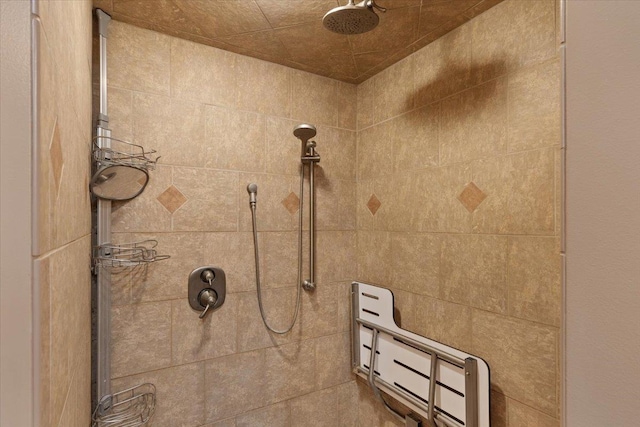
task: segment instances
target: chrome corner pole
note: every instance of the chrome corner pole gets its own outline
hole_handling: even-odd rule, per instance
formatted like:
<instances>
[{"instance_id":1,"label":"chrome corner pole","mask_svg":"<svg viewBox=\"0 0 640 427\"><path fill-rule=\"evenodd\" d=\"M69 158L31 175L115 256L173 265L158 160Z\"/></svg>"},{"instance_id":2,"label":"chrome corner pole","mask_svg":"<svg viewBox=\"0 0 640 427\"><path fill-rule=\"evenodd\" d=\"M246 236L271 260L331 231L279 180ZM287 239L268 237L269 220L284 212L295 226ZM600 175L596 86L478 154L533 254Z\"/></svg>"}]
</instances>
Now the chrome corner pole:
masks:
<instances>
[{"instance_id":1,"label":"chrome corner pole","mask_svg":"<svg viewBox=\"0 0 640 427\"><path fill-rule=\"evenodd\" d=\"M102 397L111 394L110 377L110 336L111 278L109 270L95 265L95 272L97 276L96 332L96 380L95 401L99 402ZM110 139L100 137L109 137L111 132L108 128L107 93L107 47L108 27L111 17L100 9L96 9L96 14L98 18L100 58L100 76L99 109L96 128L97 144L99 148L110 148ZM98 199L97 204L96 227L96 247L111 241L111 201Z\"/></svg>"}]
</instances>

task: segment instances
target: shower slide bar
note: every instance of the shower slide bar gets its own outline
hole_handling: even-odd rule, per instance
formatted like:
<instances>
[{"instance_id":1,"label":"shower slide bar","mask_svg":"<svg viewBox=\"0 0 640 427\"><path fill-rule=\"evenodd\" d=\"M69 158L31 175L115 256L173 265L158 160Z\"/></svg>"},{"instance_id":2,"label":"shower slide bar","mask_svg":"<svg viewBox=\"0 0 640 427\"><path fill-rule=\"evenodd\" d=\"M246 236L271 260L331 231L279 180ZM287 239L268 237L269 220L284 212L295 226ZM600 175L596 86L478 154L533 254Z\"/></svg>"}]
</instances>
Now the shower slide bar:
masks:
<instances>
[{"instance_id":1,"label":"shower slide bar","mask_svg":"<svg viewBox=\"0 0 640 427\"><path fill-rule=\"evenodd\" d=\"M392 292L388 289L354 281L352 285L352 365L355 373L367 381L376 396L393 415L409 426L421 426L414 414L402 414L387 403L381 391L395 399L426 420L429 427L490 427L489 406L490 387L489 367L483 359L402 329L396 325L393 316L394 303Z\"/></svg>"}]
</instances>

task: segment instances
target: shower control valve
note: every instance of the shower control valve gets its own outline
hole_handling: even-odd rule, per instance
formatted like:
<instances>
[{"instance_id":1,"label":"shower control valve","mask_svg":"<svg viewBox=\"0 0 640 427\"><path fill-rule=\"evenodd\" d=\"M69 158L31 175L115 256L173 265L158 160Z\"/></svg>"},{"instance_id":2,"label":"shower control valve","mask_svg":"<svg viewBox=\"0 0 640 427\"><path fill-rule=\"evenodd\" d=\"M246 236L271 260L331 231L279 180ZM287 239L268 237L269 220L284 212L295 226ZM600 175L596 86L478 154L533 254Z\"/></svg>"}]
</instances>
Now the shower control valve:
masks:
<instances>
[{"instance_id":1,"label":"shower control valve","mask_svg":"<svg viewBox=\"0 0 640 427\"><path fill-rule=\"evenodd\" d=\"M192 309L200 312L199 316L202 320L208 313L217 309L224 303L226 292L226 280L225 273L222 269L211 266L205 266L194 269L190 274L188 280L188 300Z\"/></svg>"}]
</instances>

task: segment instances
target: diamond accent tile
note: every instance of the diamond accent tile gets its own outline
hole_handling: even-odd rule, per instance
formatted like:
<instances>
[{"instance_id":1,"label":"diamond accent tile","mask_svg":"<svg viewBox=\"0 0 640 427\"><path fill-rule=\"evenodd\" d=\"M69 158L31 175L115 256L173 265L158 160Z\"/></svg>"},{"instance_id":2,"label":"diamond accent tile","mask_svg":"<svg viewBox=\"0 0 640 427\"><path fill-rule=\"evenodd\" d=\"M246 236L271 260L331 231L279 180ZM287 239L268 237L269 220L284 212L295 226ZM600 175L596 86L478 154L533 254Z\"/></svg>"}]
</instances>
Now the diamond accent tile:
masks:
<instances>
[{"instance_id":1,"label":"diamond accent tile","mask_svg":"<svg viewBox=\"0 0 640 427\"><path fill-rule=\"evenodd\" d=\"M463 190L458 197L458 199L469 212L473 213L482 202L486 199L487 195L479 188L472 182L471 182L465 186Z\"/></svg>"},{"instance_id":2,"label":"diamond accent tile","mask_svg":"<svg viewBox=\"0 0 640 427\"><path fill-rule=\"evenodd\" d=\"M178 209L188 200L176 187L172 185L168 188L161 194L156 198L169 212L174 213Z\"/></svg>"},{"instance_id":3,"label":"diamond accent tile","mask_svg":"<svg viewBox=\"0 0 640 427\"><path fill-rule=\"evenodd\" d=\"M288 210L291 215L295 214L299 209L299 197L293 192L291 192L282 202L283 206Z\"/></svg>"},{"instance_id":4,"label":"diamond accent tile","mask_svg":"<svg viewBox=\"0 0 640 427\"><path fill-rule=\"evenodd\" d=\"M51 160L52 166L52 170L55 182L55 186L56 196L59 191L64 166L64 162L60 138L60 134L59 127L56 122L56 124L54 127L54 131L51 143L49 149L49 156Z\"/></svg>"},{"instance_id":5,"label":"diamond accent tile","mask_svg":"<svg viewBox=\"0 0 640 427\"><path fill-rule=\"evenodd\" d=\"M381 206L381 202L377 197L375 194L372 194L368 202L367 203L367 207L371 213L374 216Z\"/></svg>"}]
</instances>

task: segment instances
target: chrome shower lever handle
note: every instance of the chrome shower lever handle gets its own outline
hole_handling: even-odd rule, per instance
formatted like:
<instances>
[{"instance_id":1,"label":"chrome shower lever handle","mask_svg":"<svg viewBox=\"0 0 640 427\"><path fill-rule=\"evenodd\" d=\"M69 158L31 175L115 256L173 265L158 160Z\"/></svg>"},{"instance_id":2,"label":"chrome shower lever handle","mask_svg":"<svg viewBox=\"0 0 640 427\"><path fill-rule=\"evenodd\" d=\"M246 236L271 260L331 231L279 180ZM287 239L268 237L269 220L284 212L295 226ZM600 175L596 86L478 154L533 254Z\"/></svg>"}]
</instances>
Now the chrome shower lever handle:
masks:
<instances>
[{"instance_id":1,"label":"chrome shower lever handle","mask_svg":"<svg viewBox=\"0 0 640 427\"><path fill-rule=\"evenodd\" d=\"M212 289L205 289L200 293L199 300L201 305L204 309L199 316L200 319L203 319L206 315L211 307L215 304L217 300L217 296L216 292Z\"/></svg>"}]
</instances>

